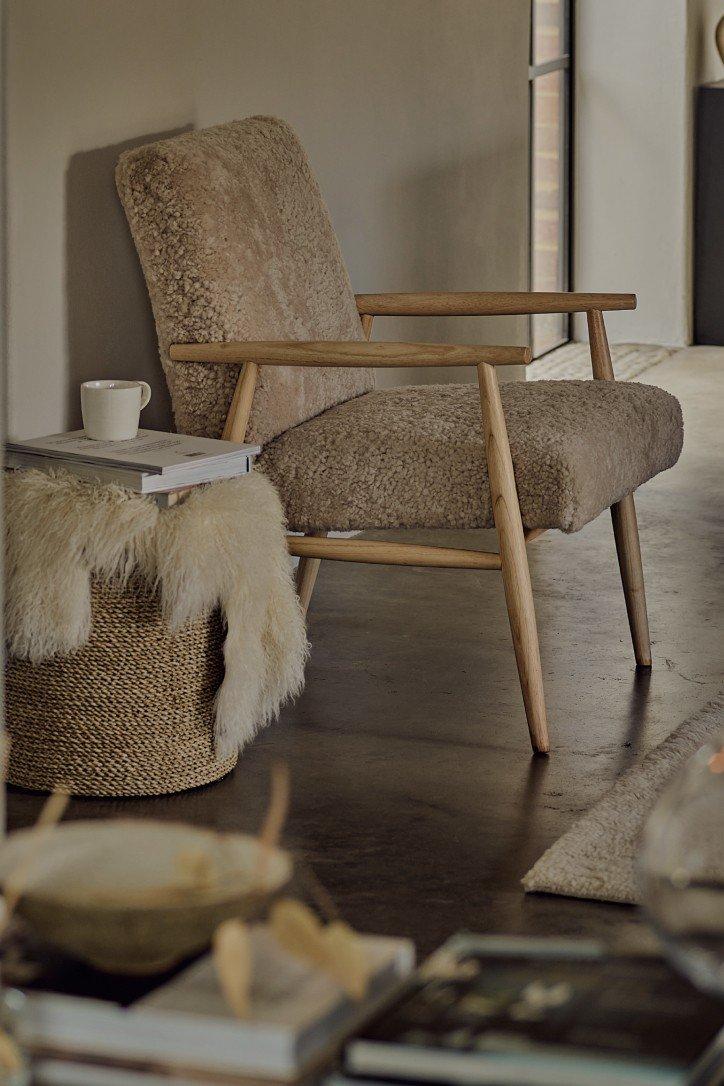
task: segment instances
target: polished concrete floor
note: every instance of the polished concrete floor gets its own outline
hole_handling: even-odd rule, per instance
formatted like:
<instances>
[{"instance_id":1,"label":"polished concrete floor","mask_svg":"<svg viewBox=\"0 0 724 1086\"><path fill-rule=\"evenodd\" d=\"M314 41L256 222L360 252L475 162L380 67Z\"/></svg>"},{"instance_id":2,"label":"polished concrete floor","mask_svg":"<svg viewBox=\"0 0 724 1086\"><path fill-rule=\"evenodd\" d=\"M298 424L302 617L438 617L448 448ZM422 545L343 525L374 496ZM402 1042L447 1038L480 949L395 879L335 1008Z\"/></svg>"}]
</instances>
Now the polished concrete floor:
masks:
<instances>
[{"instance_id":1,"label":"polished concrete floor","mask_svg":"<svg viewBox=\"0 0 724 1086\"><path fill-rule=\"evenodd\" d=\"M575 536L545 535L530 548L552 739L550 757L532 759L498 574L329 564L323 566L309 615L313 652L304 695L247 750L234 774L218 784L180 796L141 801L75 801L69 817L130 815L189 820L224 829L258 827L265 807L269 768L276 758L288 761L293 775L293 802L286 843L310 862L348 920L363 930L412 935L423 954L459 928L500 932L612 934L637 923L633 908L523 895L518 880L540 853L607 790L614 778L718 692L722 674L722 578L716 544L721 540L724 349L697 348L682 352L642 376L681 398L687 431L680 465L641 489L637 497L654 653L653 672L635 673L609 518L604 515ZM10 826L29 824L38 809L38 798L15 790L9 797ZM484 533L456 533L455 544L478 546ZM421 541L440 537L441 533L415 533Z\"/></svg>"}]
</instances>

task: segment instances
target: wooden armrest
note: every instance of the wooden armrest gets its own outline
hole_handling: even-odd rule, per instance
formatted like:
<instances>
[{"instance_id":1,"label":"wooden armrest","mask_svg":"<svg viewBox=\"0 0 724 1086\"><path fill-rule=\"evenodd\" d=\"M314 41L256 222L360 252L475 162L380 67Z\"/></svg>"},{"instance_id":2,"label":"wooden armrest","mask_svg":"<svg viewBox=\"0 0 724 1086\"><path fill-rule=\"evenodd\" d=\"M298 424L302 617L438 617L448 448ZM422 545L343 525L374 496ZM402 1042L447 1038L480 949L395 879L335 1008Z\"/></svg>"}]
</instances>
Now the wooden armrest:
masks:
<instances>
[{"instance_id":1,"label":"wooden armrest","mask_svg":"<svg viewBox=\"0 0 724 1086\"><path fill-rule=\"evenodd\" d=\"M439 316L454 315L464 316L541 314L621 310L632 310L636 308L636 298L634 294L518 292L428 292L414 293L359 294L355 297L360 315L379 316L433 315Z\"/></svg>"},{"instance_id":2,"label":"wooden armrest","mask_svg":"<svg viewBox=\"0 0 724 1086\"><path fill-rule=\"evenodd\" d=\"M463 366L485 363L492 365L528 364L532 356L529 347L386 342L348 341L312 341L306 342L284 341L253 342L174 344L169 348L172 361L199 362L237 365L250 362L262 365L291 366L380 368L401 367Z\"/></svg>"}]
</instances>

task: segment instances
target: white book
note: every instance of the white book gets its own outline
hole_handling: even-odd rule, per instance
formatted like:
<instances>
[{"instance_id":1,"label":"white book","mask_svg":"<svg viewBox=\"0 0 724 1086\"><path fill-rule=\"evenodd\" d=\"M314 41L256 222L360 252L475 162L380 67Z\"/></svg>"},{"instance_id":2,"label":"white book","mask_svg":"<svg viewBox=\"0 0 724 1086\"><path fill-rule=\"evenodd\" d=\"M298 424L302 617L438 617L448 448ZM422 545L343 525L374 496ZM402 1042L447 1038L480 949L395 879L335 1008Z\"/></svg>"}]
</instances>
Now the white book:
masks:
<instances>
[{"instance_id":1,"label":"white book","mask_svg":"<svg viewBox=\"0 0 724 1086\"><path fill-rule=\"evenodd\" d=\"M56 459L72 460L155 474L184 476L216 461L253 456L260 452L260 446L156 431L139 429L136 439L121 441L98 441L88 438L83 430L57 434L20 442L7 442L7 452L19 454L28 453Z\"/></svg>"},{"instance_id":2,"label":"white book","mask_svg":"<svg viewBox=\"0 0 724 1086\"><path fill-rule=\"evenodd\" d=\"M133 470L108 464L95 463L29 453L18 453L8 450L5 460L5 467L15 470L35 469L47 473L63 470L87 482L115 484L142 494L159 494L169 493L189 485L198 485L247 474L251 470L252 456L238 455L228 458L202 462L185 472L182 482L176 473L155 473Z\"/></svg>"},{"instance_id":3,"label":"white book","mask_svg":"<svg viewBox=\"0 0 724 1086\"><path fill-rule=\"evenodd\" d=\"M369 957L372 977L368 997L359 1004L349 999L331 978L283 951L264 925L255 925L251 932L254 967L250 1012L243 1020L233 1015L220 991L211 957L206 956L128 1008L107 1001L43 992L26 992L28 1003L21 1025L21 1040L32 1050L48 1055L105 1059L126 1066L143 1061L172 1075L240 1075L292 1082L366 1019L414 968L414 947L409 940L361 935Z\"/></svg>"},{"instance_id":4,"label":"white book","mask_svg":"<svg viewBox=\"0 0 724 1086\"><path fill-rule=\"evenodd\" d=\"M44 1057L33 1061L33 1086L219 1086L219 1078L211 1080L195 1077L191 1079L187 1077L120 1066L107 1065L90 1062L81 1062ZM238 1078L226 1080L229 1086L235 1086L240 1083L244 1086L251 1086Z\"/></svg>"},{"instance_id":5,"label":"white book","mask_svg":"<svg viewBox=\"0 0 724 1086\"><path fill-rule=\"evenodd\" d=\"M676 975L662 957L648 953L628 955L607 951L604 945L577 939L555 939L475 935L463 932L449 939L373 1020L367 1022L344 1046L344 1073L327 1078L322 1086L352 1086L362 1078L366 1086L390 1081L411 1086L443 1083L466 1086L721 1086L724 1045L721 1004Z\"/></svg>"}]
</instances>

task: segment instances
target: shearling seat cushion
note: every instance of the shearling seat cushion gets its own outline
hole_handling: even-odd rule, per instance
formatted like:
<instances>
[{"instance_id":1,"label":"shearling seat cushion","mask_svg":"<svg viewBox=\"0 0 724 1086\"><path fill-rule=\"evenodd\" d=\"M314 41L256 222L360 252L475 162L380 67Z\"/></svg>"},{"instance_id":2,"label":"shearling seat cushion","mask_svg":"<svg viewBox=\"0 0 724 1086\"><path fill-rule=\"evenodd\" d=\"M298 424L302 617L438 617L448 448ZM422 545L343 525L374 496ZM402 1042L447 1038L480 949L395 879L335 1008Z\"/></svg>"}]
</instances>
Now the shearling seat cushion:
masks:
<instances>
[{"instance_id":1,"label":"shearling seat cushion","mask_svg":"<svg viewBox=\"0 0 724 1086\"><path fill-rule=\"evenodd\" d=\"M449 384L405 387L373 392L333 408L277 438L264 448L259 464L279 490L291 530L302 531L406 527L477 528L493 526L478 386ZM653 385L591 381L546 381L502 384L501 389L524 525L528 528L557 528L573 533L642 483L677 462L684 432L678 400Z\"/></svg>"},{"instance_id":2,"label":"shearling seat cushion","mask_svg":"<svg viewBox=\"0 0 724 1086\"><path fill-rule=\"evenodd\" d=\"M220 437L239 373L239 367L171 362L168 349L172 343L259 340L358 340L363 338L354 296L322 195L297 137L287 123L271 117L252 117L131 149L120 157L116 173L118 189L144 271L156 323L161 359L171 394L176 426L181 433ZM374 387L370 370L266 367L260 370L246 440L261 443L338 403Z\"/></svg>"}]
</instances>

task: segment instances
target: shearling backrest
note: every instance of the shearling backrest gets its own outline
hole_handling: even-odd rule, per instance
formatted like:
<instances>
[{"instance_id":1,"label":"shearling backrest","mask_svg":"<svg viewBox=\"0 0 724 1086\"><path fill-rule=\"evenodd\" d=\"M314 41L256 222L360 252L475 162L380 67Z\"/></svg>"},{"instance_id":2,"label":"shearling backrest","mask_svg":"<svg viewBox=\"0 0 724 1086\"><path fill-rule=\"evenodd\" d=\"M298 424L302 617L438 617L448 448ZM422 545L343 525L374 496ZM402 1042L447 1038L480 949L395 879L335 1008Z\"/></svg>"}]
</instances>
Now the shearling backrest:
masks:
<instances>
[{"instance_id":1,"label":"shearling backrest","mask_svg":"<svg viewBox=\"0 0 724 1086\"><path fill-rule=\"evenodd\" d=\"M238 376L239 367L170 361L169 348L172 343L259 340L360 340L363 336L352 289L320 190L296 135L285 122L271 117L253 117L149 144L122 154L116 172L117 184L143 268L156 322L162 363L168 382L178 431L195 435L220 436ZM332 406L369 390L373 383L369 370L261 367L246 437L263 443Z\"/></svg>"}]
</instances>

